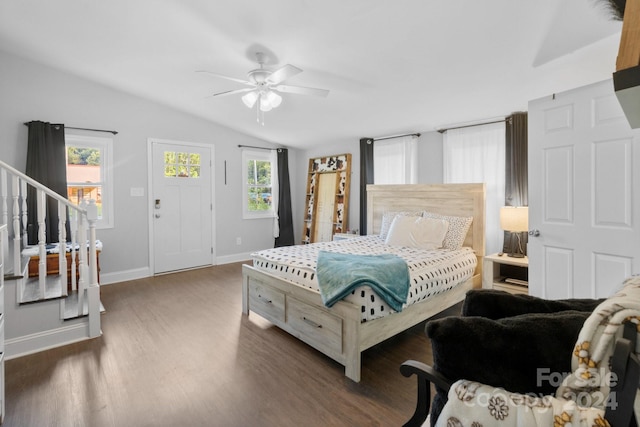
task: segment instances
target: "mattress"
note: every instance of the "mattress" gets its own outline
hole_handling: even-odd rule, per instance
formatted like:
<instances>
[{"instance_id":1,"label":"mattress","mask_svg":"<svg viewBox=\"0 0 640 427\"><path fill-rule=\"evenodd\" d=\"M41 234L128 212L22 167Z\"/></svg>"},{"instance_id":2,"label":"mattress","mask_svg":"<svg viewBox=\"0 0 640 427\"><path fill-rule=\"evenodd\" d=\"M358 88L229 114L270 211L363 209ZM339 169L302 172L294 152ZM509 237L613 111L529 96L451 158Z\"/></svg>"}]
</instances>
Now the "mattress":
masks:
<instances>
[{"instance_id":1,"label":"mattress","mask_svg":"<svg viewBox=\"0 0 640 427\"><path fill-rule=\"evenodd\" d=\"M410 288L407 300L403 307L423 301L433 296L447 291L464 282L473 276L477 263L477 258L472 248L464 247L458 250L428 250L386 245L383 239L376 235L349 238L344 240L283 247L259 251L251 254L253 266L270 274L287 280L296 284L319 292L318 284L315 272L317 256L320 250L363 255L373 255L385 253L394 254L404 259L407 263L410 275ZM385 316L394 312L369 286L362 286L347 296L345 300L361 306L362 322Z\"/></svg>"}]
</instances>

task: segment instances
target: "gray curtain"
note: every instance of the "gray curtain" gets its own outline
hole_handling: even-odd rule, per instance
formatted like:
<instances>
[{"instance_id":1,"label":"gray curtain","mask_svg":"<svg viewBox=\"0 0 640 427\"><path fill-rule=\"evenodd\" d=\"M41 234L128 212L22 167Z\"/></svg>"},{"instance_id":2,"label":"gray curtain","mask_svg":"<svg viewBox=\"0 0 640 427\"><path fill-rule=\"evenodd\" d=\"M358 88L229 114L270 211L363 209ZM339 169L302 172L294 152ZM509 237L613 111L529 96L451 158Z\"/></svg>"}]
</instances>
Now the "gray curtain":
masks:
<instances>
[{"instance_id":1,"label":"gray curtain","mask_svg":"<svg viewBox=\"0 0 640 427\"><path fill-rule=\"evenodd\" d=\"M526 112L517 112L506 119L505 160L505 206L528 206L528 116ZM503 251L506 253L512 253L517 251L518 243L516 233L506 232L505 230ZM528 233L519 233L523 252L526 254L526 244L528 240Z\"/></svg>"},{"instance_id":2,"label":"gray curtain","mask_svg":"<svg viewBox=\"0 0 640 427\"><path fill-rule=\"evenodd\" d=\"M28 123L28 137L27 160L25 173L29 176L62 196L67 198L67 188L65 144L65 133L63 124L52 124L40 121L33 121ZM36 189L28 185L27 196L27 204L28 214L27 227L28 243L32 245L38 243L38 229L37 216ZM45 224L46 228L46 243L58 242L58 202L47 196ZM67 236L70 236L69 224L67 220Z\"/></svg>"},{"instance_id":3,"label":"gray curtain","mask_svg":"<svg viewBox=\"0 0 640 427\"><path fill-rule=\"evenodd\" d=\"M374 169L373 152L374 142L373 138L361 138L360 141L360 224L359 231L361 235L367 235L367 202L366 185L374 183Z\"/></svg>"},{"instance_id":4,"label":"gray curtain","mask_svg":"<svg viewBox=\"0 0 640 427\"><path fill-rule=\"evenodd\" d=\"M279 230L279 237L276 238L274 247L289 246L294 245L293 218L291 204L291 197L288 162L288 149L279 148L277 151L277 161L279 189L278 204Z\"/></svg>"}]
</instances>

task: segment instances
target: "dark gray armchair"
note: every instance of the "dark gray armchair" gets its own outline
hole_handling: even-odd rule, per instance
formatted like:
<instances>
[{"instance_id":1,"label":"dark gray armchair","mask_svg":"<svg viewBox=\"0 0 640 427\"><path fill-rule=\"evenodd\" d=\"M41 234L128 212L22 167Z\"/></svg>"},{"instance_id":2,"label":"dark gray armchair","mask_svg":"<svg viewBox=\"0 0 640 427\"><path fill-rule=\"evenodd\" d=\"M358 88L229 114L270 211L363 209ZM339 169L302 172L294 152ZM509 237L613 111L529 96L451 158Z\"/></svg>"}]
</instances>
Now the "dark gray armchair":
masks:
<instances>
[{"instance_id":1,"label":"dark gray armchair","mask_svg":"<svg viewBox=\"0 0 640 427\"><path fill-rule=\"evenodd\" d=\"M427 323L426 332L431 341L434 363L432 367L413 360L406 361L400 368L402 374L407 377L416 375L418 383L416 411L405 426L421 426L429 415L433 427L446 401L450 385L457 380L464 379L502 388L517 393L534 393L538 395L553 395L558 387L552 381L541 382L538 371L541 366L552 372L571 372L571 356L582 326L593 310L604 300L586 299L576 299L552 301L525 295L513 295L502 291L486 290L471 290L467 295L462 308L461 316L441 318ZM640 366L634 352L637 333L630 325L623 338L618 340L612 365L621 380L616 387L619 404L615 410L608 410L605 417L612 426L637 426L633 412L633 400L637 391ZM435 387L436 393L431 401L431 384Z\"/></svg>"}]
</instances>

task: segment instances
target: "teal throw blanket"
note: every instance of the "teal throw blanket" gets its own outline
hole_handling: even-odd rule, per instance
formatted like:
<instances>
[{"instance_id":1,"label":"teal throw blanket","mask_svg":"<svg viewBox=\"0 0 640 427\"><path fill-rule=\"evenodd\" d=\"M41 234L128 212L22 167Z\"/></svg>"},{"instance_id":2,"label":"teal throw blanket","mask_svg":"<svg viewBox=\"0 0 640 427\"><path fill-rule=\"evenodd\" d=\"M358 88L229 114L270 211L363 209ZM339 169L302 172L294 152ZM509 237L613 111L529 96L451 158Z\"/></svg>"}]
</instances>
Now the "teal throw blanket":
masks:
<instances>
[{"instance_id":1,"label":"teal throw blanket","mask_svg":"<svg viewBox=\"0 0 640 427\"><path fill-rule=\"evenodd\" d=\"M320 251L317 262L317 276L320 292L323 302L327 307L331 307L338 301L348 295L359 286L368 285L395 311L400 312L407 299L410 284L408 266L402 258L392 254L370 255L355 255Z\"/></svg>"}]
</instances>

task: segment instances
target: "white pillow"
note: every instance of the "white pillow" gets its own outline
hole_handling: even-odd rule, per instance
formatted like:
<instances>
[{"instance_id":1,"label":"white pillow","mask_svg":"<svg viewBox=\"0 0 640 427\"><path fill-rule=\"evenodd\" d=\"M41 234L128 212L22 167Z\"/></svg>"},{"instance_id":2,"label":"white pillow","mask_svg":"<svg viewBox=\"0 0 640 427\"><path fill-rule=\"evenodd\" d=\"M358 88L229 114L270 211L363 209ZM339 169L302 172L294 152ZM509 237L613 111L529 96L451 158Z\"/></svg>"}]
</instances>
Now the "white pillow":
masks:
<instances>
[{"instance_id":1,"label":"white pillow","mask_svg":"<svg viewBox=\"0 0 640 427\"><path fill-rule=\"evenodd\" d=\"M463 245L468 231L474 217L468 217L450 216L424 211L423 213L423 217L428 218L445 220L449 223L449 227L443 242L443 247L446 249L455 250L460 249Z\"/></svg>"},{"instance_id":2,"label":"white pillow","mask_svg":"<svg viewBox=\"0 0 640 427\"><path fill-rule=\"evenodd\" d=\"M413 212L409 211L390 211L384 213L382 219L380 231L379 235L382 239L386 239L388 233L391 225L395 217L399 215L404 216L418 217L422 216L422 212L418 211Z\"/></svg>"},{"instance_id":3,"label":"white pillow","mask_svg":"<svg viewBox=\"0 0 640 427\"><path fill-rule=\"evenodd\" d=\"M385 241L386 244L396 246L410 247L424 249L436 249L442 247L444 238L448 229L448 222L444 220L419 217L405 216L399 215L394 218Z\"/></svg>"}]
</instances>

